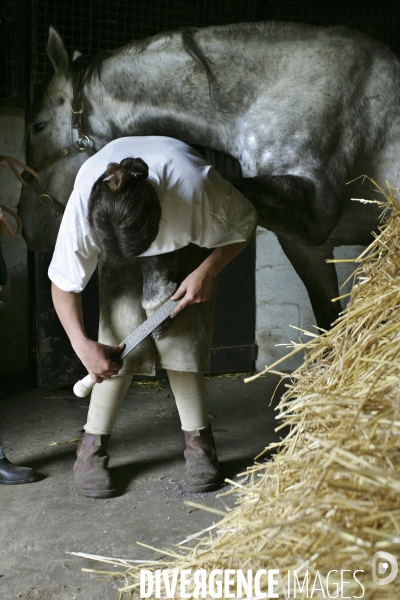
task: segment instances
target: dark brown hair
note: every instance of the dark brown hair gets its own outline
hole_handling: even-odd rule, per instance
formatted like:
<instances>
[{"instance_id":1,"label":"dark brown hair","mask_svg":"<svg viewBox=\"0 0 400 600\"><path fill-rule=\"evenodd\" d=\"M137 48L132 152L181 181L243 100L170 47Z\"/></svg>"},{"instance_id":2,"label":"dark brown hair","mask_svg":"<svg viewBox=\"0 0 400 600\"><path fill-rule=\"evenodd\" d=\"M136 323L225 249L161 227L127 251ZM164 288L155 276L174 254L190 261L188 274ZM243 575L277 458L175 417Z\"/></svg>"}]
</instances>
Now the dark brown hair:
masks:
<instances>
[{"instance_id":1,"label":"dark brown hair","mask_svg":"<svg viewBox=\"0 0 400 600\"><path fill-rule=\"evenodd\" d=\"M126 262L146 251L157 236L161 215L161 206L155 189L151 183L146 180L148 176L148 166L141 158L125 158L119 163L109 163L106 172L95 182L90 195L88 209L88 222L92 235L100 253L112 263L119 264Z\"/></svg>"}]
</instances>

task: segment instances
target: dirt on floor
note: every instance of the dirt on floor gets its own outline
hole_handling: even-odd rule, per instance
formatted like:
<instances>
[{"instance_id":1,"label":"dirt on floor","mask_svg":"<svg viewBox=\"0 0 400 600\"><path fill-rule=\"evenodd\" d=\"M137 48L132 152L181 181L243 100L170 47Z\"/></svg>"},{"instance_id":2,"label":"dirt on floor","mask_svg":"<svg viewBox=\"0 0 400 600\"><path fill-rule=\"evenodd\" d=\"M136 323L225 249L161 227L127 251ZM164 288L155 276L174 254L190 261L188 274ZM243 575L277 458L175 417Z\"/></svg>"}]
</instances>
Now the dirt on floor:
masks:
<instances>
[{"instance_id":1,"label":"dirt on floor","mask_svg":"<svg viewBox=\"0 0 400 600\"><path fill-rule=\"evenodd\" d=\"M154 559L158 554L136 544L140 542L159 548L166 548L211 525L219 516L186 505L185 501L190 500L223 510L234 504L235 496L217 497L230 486L225 483L220 490L206 494L185 493L182 483L184 464L184 442L172 393L166 380L147 379L132 386L121 408L109 446L110 462L118 493L115 498L95 501L78 495L73 484L72 470L79 433L85 422L89 400L75 397L71 388L33 387L17 393L4 389L0 403L0 425L4 453L14 463L34 467L40 475L40 480L30 484L14 486L1 485L0 600L118 600L118 594L115 584L99 580L99 576L82 572L82 568L104 568L98 563L73 556L68 552L83 552L115 558L138 559ZM280 397L278 392L271 407L270 401L279 379L271 374L245 385L242 377L208 377L209 412L224 477L232 479L253 463L253 459L269 443L278 439L274 409Z\"/></svg>"}]
</instances>

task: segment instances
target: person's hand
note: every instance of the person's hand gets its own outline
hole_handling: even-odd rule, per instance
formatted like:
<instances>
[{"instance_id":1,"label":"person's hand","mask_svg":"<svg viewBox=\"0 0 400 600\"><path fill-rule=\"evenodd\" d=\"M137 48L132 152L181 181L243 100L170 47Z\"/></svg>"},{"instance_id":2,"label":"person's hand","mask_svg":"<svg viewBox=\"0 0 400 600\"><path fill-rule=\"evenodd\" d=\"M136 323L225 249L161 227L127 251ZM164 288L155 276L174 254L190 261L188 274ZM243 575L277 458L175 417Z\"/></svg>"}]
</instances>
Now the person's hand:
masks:
<instances>
[{"instance_id":1,"label":"person's hand","mask_svg":"<svg viewBox=\"0 0 400 600\"><path fill-rule=\"evenodd\" d=\"M202 263L198 268L185 278L171 299L173 300L177 300L181 299L179 303L174 309L171 315L172 319L174 317L189 304L199 303L208 300L211 295L213 282L216 276L213 271L209 266Z\"/></svg>"},{"instance_id":2,"label":"person's hand","mask_svg":"<svg viewBox=\"0 0 400 600\"><path fill-rule=\"evenodd\" d=\"M106 379L108 379L115 375L117 375L123 364L123 360L118 360L118 356L124 348L126 344L120 344L116 346L102 344L91 340L87 340L78 348L74 348L76 353L88 371L93 381L99 383Z\"/></svg>"}]
</instances>

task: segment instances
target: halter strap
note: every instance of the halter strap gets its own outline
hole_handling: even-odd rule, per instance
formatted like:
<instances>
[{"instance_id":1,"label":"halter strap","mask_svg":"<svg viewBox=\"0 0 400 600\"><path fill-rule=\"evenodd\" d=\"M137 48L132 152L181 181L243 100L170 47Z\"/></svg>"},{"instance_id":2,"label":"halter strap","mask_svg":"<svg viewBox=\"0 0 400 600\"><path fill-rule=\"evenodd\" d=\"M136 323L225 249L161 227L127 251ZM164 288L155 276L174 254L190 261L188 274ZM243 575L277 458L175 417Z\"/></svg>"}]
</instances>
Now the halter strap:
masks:
<instances>
[{"instance_id":1,"label":"halter strap","mask_svg":"<svg viewBox=\"0 0 400 600\"><path fill-rule=\"evenodd\" d=\"M55 164L67 156L70 156L78 152L86 152L89 158L97 152L91 145L91 139L82 131L82 118L84 106L80 91L71 103L72 123L73 129L77 130L78 136L78 140L48 157L33 169L22 164L20 165L25 169L21 175L17 174L14 168L10 165L16 175L23 185L28 185L37 196L40 203L45 206L56 206L58 210L57 214L63 213L66 207L55 199L42 188L39 182L41 177L37 174ZM79 102L78 106L75 105L76 101Z\"/></svg>"},{"instance_id":2,"label":"halter strap","mask_svg":"<svg viewBox=\"0 0 400 600\"><path fill-rule=\"evenodd\" d=\"M37 174L66 157L66 156L85 151L90 157L96 153L90 145L88 136L84 136L84 138L80 139L68 146L48 157L34 169ZM31 169L27 167L21 175L24 181L23 184L30 186L32 190L38 197L39 202L44 206L49 206L54 205L58 207L59 212L63 213L65 209L65 206L55 199L43 189L37 180L35 180Z\"/></svg>"}]
</instances>

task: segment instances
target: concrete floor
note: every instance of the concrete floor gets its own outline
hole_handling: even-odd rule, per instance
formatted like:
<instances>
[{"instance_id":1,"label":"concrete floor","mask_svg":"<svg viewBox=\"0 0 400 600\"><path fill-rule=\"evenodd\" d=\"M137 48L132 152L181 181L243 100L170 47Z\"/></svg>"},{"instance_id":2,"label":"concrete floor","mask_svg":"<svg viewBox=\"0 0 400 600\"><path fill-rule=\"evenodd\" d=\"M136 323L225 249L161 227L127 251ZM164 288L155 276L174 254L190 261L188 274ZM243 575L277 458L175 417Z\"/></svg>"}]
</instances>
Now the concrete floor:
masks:
<instances>
[{"instance_id":1,"label":"concrete floor","mask_svg":"<svg viewBox=\"0 0 400 600\"><path fill-rule=\"evenodd\" d=\"M53 600L117 600L118 594L113 583L98 581L98 576L80 572L82 568L103 568L97 563L72 556L68 552L84 552L112 557L154 559L156 554L137 545L138 541L160 548L165 548L212 524L217 517L208 512L187 507L183 502L188 499L222 509L234 503L234 496L218 499L221 490L207 494L187 494L182 487L184 443L172 394L166 381L161 379L158 392L153 385L136 385L131 388L120 412L109 447L112 471L117 484L118 496L107 500L92 500L78 495L73 484L72 469L76 444L69 441L78 437L86 416L88 400L76 398L70 389L31 386L27 391L12 393L3 386L0 408L0 426L6 455L12 462L36 468L42 477L39 482L16 486L1 486L0 600L28 599ZM245 385L242 378L216 377L207 379L209 406L218 453L224 477L233 478L252 464L254 458L269 442L279 439L274 430L276 413L268 404L279 378L271 375Z\"/></svg>"}]
</instances>

